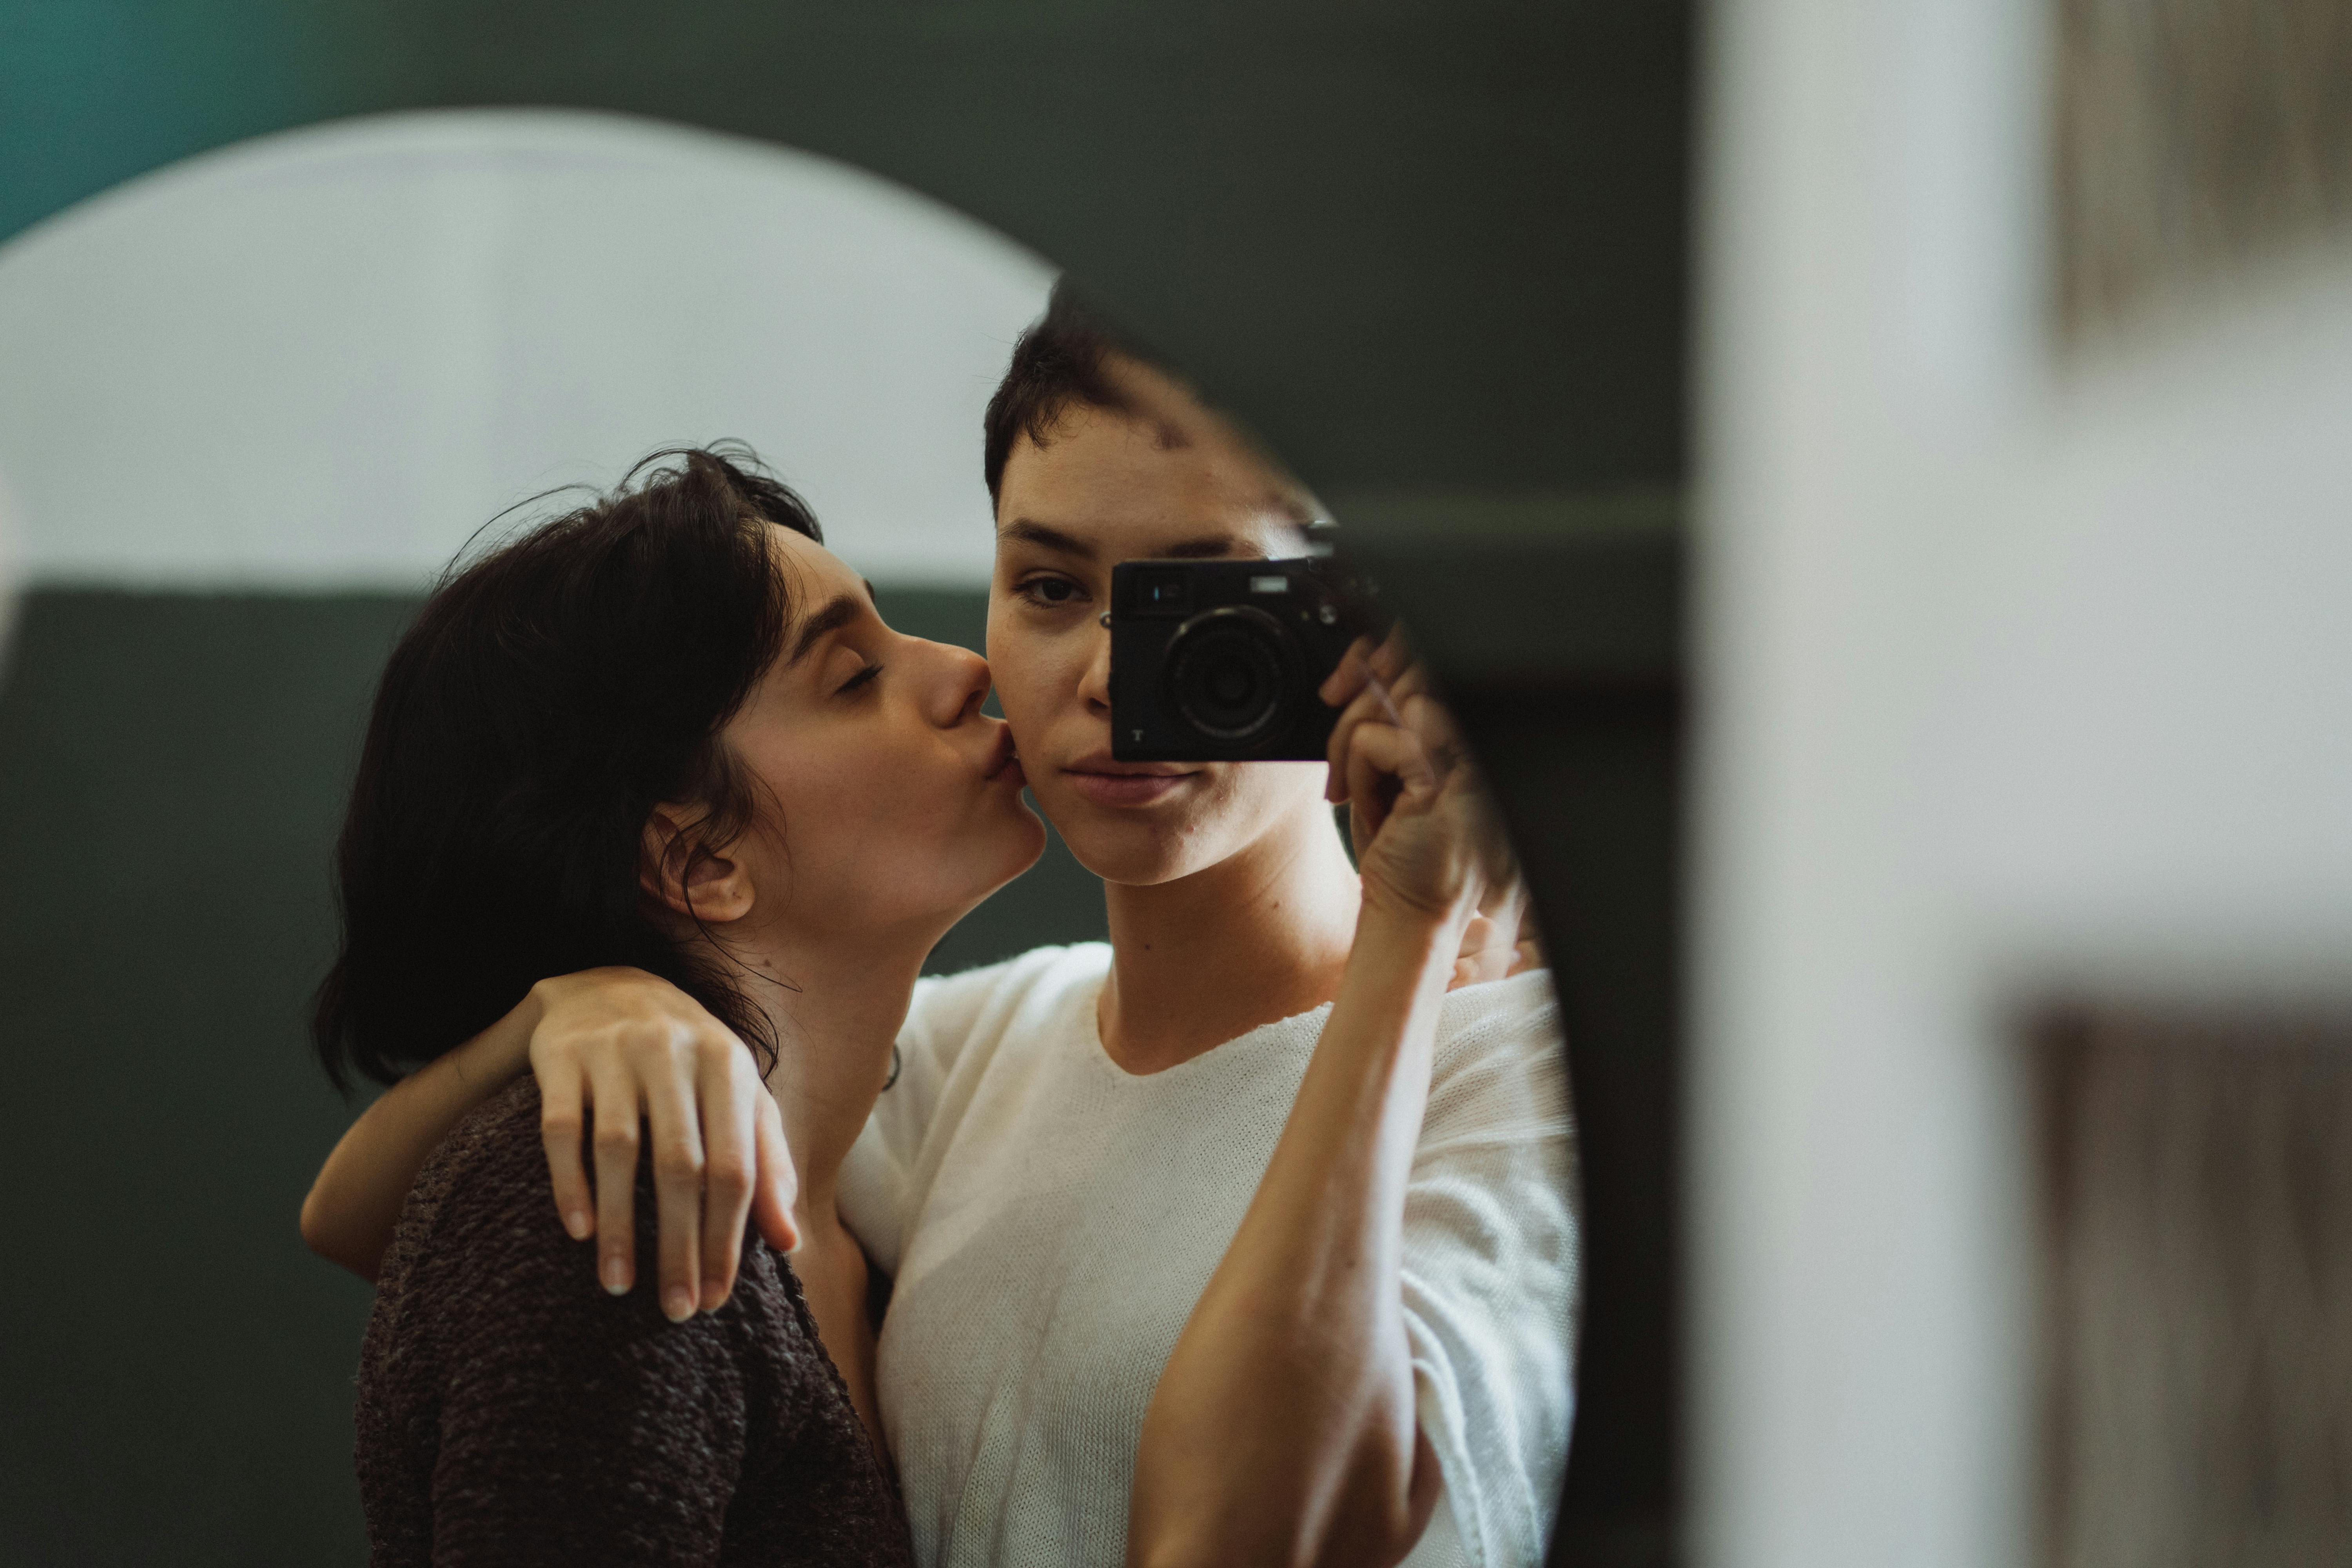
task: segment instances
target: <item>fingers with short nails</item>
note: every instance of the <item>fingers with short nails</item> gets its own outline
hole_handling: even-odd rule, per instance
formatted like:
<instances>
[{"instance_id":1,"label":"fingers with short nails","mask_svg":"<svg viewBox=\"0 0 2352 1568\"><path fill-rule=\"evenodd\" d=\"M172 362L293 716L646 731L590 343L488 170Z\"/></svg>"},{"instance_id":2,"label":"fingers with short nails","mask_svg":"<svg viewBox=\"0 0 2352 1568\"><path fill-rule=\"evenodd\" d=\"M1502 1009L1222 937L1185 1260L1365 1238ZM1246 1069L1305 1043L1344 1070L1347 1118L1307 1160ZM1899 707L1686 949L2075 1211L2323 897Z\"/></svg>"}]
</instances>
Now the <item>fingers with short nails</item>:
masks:
<instances>
[{"instance_id":1,"label":"fingers with short nails","mask_svg":"<svg viewBox=\"0 0 2352 1568\"><path fill-rule=\"evenodd\" d=\"M1347 782L1347 759L1350 735L1358 724L1377 720L1393 725L1406 725L1405 712L1411 700L1430 691L1427 668L1414 660L1400 626L1376 647L1367 638L1359 638L1349 647L1318 693L1328 704L1343 709L1327 748L1328 776L1325 798L1336 804L1350 798ZM1358 833L1359 847L1366 836Z\"/></svg>"},{"instance_id":2,"label":"fingers with short nails","mask_svg":"<svg viewBox=\"0 0 2352 1568\"><path fill-rule=\"evenodd\" d=\"M600 1068L591 1083L592 1142L596 1173L596 1230L599 1258L598 1277L604 1289L614 1295L625 1294L635 1283L634 1226L635 1181L640 1142L640 1108L636 1089L616 1060Z\"/></svg>"},{"instance_id":3,"label":"fingers with short nails","mask_svg":"<svg viewBox=\"0 0 2352 1568\"><path fill-rule=\"evenodd\" d=\"M1393 625L1378 647L1370 651L1369 661L1370 672L1378 680L1393 685L1414 662L1412 651L1402 623Z\"/></svg>"},{"instance_id":4,"label":"fingers with short nails","mask_svg":"<svg viewBox=\"0 0 2352 1568\"><path fill-rule=\"evenodd\" d=\"M1349 800L1348 760L1354 732L1362 723L1385 721L1385 703L1380 693L1367 686L1360 688L1335 721L1327 754L1328 772L1326 798L1335 804Z\"/></svg>"},{"instance_id":5,"label":"fingers with short nails","mask_svg":"<svg viewBox=\"0 0 2352 1568\"><path fill-rule=\"evenodd\" d=\"M1318 689L1318 696L1328 707L1342 708L1361 689L1369 670L1368 660L1372 646L1368 638L1359 637L1343 653L1340 659Z\"/></svg>"},{"instance_id":6,"label":"fingers with short nails","mask_svg":"<svg viewBox=\"0 0 2352 1568\"><path fill-rule=\"evenodd\" d=\"M1433 794L1441 783L1418 737L1408 730L1385 722L1367 720L1352 730L1346 763L1349 798L1357 818L1360 843L1369 843L1378 832L1398 797Z\"/></svg>"},{"instance_id":7,"label":"fingers with short nails","mask_svg":"<svg viewBox=\"0 0 2352 1568\"><path fill-rule=\"evenodd\" d=\"M782 1127L780 1108L763 1088L755 1104L755 1142L759 1171L751 1216L770 1246L788 1253L800 1246L800 1233L793 1212L797 1194L797 1173L792 1163Z\"/></svg>"},{"instance_id":8,"label":"fingers with short nails","mask_svg":"<svg viewBox=\"0 0 2352 1568\"><path fill-rule=\"evenodd\" d=\"M736 1280L746 1217L780 1250L797 1247L796 1182L778 1110L749 1050L732 1031L667 982L635 970L610 969L554 977L533 988L545 1006L530 1047L542 1098L542 1136L556 1206L570 1234L595 1238L598 1280L617 1295L635 1284L634 1210L638 1161L649 1137L654 1166L660 1307L673 1320L724 1305ZM596 1178L591 1192L583 1146Z\"/></svg>"},{"instance_id":9,"label":"fingers with short nails","mask_svg":"<svg viewBox=\"0 0 2352 1568\"><path fill-rule=\"evenodd\" d=\"M735 1279L745 1221L751 1206L757 1151L754 1097L766 1097L745 1053L717 1042L700 1051L698 1073L705 1150L700 1269L700 1309L713 1311L726 1301Z\"/></svg>"},{"instance_id":10,"label":"fingers with short nails","mask_svg":"<svg viewBox=\"0 0 2352 1568\"><path fill-rule=\"evenodd\" d=\"M702 1230L701 1219L705 1161L699 1121L694 1106L673 1074L658 1069L669 1064L657 1058L656 1069L645 1075L644 1087L652 1147L657 1219L659 1306L673 1321L683 1321L698 1308L700 1291L698 1276Z\"/></svg>"},{"instance_id":11,"label":"fingers with short nails","mask_svg":"<svg viewBox=\"0 0 2352 1568\"><path fill-rule=\"evenodd\" d=\"M584 1083L574 1064L565 1062L542 1069L541 1079L542 1147L549 1163L554 1203L567 1232L576 1240L585 1240L594 1234L593 1199L583 1158L583 1142L585 1130Z\"/></svg>"},{"instance_id":12,"label":"fingers with short nails","mask_svg":"<svg viewBox=\"0 0 2352 1568\"><path fill-rule=\"evenodd\" d=\"M1327 705L1342 710L1327 748L1328 773L1325 798L1336 804L1345 798L1346 731L1349 727L1348 721L1368 682L1370 645L1369 639L1359 637L1344 652L1338 665L1318 689L1318 696Z\"/></svg>"}]
</instances>

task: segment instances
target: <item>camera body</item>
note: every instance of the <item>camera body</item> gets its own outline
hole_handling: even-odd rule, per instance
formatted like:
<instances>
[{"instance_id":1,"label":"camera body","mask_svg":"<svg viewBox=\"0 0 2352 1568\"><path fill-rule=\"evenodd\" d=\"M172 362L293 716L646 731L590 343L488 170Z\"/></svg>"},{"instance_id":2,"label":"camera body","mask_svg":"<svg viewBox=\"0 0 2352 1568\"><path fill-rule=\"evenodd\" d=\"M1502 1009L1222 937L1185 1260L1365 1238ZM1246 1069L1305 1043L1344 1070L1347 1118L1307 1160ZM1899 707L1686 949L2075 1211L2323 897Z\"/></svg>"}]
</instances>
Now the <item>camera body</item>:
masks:
<instances>
[{"instance_id":1,"label":"camera body","mask_svg":"<svg viewBox=\"0 0 2352 1568\"><path fill-rule=\"evenodd\" d=\"M1113 756L1126 762L1323 760L1339 714L1316 694L1354 638L1385 631L1370 581L1328 555L1280 560L1129 561L1113 565L1110 615Z\"/></svg>"}]
</instances>

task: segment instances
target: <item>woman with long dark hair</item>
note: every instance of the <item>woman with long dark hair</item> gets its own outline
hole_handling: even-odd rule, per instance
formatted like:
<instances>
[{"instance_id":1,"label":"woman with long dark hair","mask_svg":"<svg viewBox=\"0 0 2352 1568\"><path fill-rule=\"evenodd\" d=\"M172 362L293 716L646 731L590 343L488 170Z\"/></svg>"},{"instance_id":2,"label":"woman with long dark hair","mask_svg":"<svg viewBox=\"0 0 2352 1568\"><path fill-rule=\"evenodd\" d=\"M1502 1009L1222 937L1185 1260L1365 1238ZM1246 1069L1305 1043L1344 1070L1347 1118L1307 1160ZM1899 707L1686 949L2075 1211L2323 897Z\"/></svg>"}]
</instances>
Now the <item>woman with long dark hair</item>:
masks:
<instances>
[{"instance_id":1,"label":"woman with long dark hair","mask_svg":"<svg viewBox=\"0 0 2352 1568\"><path fill-rule=\"evenodd\" d=\"M893 633L799 499L742 455L695 450L649 459L612 494L510 541L448 576L400 641L383 677L338 853L343 946L317 1001L314 1038L330 1075L398 1080L511 1013L541 977L619 964L663 976L724 1022L735 1038L703 1047L703 1074L766 1078L740 1122L677 1129L713 1194L713 1225L739 1226L758 1154L788 1147L799 1180L797 1210L765 1214L762 1230L797 1247L791 1257L727 1237L725 1304L612 1299L597 1276L588 1215L547 1205L542 1139L576 1134L586 1104L546 1104L526 1078L467 1116L416 1178L383 1270L362 1361L358 1469L377 1563L907 1563L907 1527L876 1422L866 1263L832 1202L840 1163L892 1071L893 1043L924 956L958 917L1034 860L1044 843L1004 723L981 714L990 678L977 655ZM596 1136L635 1144L638 1117L604 1115ZM653 1172L640 1164L635 1214L653 1216Z\"/></svg>"}]
</instances>

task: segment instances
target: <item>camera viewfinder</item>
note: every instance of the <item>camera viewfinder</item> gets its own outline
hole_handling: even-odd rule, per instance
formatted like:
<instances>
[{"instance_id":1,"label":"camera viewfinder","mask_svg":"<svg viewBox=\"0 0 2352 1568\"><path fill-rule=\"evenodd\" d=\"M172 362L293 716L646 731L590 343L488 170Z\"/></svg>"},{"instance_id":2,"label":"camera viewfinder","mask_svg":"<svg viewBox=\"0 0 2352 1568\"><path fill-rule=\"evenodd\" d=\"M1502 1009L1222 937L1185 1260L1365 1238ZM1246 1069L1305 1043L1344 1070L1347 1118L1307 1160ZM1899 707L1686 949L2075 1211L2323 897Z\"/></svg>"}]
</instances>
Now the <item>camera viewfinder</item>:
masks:
<instances>
[{"instance_id":1,"label":"camera viewfinder","mask_svg":"<svg viewBox=\"0 0 2352 1568\"><path fill-rule=\"evenodd\" d=\"M1160 615L1182 615L1188 611L1192 600L1190 574L1181 567L1142 568L1135 573L1132 607L1136 613Z\"/></svg>"}]
</instances>

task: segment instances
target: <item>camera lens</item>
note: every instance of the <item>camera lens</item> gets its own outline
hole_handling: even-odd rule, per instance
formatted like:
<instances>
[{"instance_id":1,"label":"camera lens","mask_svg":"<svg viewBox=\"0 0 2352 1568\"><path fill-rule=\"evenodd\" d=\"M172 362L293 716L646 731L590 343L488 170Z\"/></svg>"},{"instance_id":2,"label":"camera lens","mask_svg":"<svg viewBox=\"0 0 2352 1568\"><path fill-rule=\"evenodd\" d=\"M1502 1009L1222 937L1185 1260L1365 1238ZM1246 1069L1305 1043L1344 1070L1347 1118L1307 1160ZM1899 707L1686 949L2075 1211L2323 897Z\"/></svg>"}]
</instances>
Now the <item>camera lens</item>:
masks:
<instances>
[{"instance_id":1,"label":"camera lens","mask_svg":"<svg viewBox=\"0 0 2352 1568\"><path fill-rule=\"evenodd\" d=\"M1229 606L1200 615L1179 630L1169 656L1167 679L1173 707L1184 721L1207 737L1227 743L1245 742L1269 731L1282 714L1287 662L1286 633L1270 616L1254 609Z\"/></svg>"}]
</instances>

